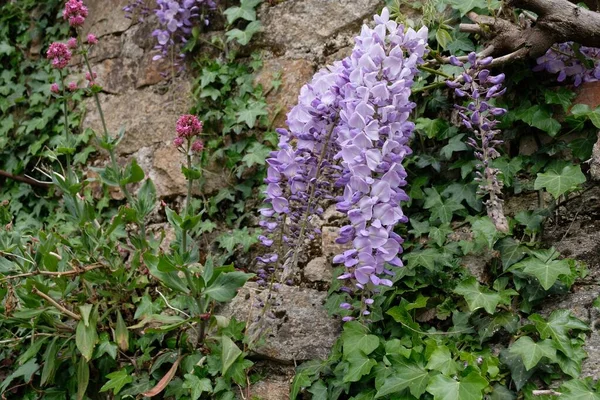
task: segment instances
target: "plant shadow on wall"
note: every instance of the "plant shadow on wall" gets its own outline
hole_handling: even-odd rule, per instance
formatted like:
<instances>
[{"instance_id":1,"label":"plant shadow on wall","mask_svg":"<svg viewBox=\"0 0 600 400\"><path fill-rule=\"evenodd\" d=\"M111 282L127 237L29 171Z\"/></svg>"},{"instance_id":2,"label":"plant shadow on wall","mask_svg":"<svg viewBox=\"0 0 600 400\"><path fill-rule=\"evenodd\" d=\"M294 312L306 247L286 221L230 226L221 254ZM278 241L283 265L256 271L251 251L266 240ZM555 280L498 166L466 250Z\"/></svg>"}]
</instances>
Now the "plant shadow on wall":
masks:
<instances>
[{"instance_id":1,"label":"plant shadow on wall","mask_svg":"<svg viewBox=\"0 0 600 400\"><path fill-rule=\"evenodd\" d=\"M114 151L126 133L107 131L98 94L102 91L88 58L88 51L99 42L93 34L80 35L89 11L81 0L70 0L45 11L51 14L60 8L63 37L74 34L66 43L56 42L44 48L49 73L44 76L44 92L60 119L53 129L60 129L48 150L57 164L43 172L60 198L59 217L40 230L15 219L12 204L0 206L0 294L1 302L0 392L4 398L136 398L145 397L234 399L237 392L246 393L253 378L248 353L256 344L245 335L245 322L216 314L217 305L229 302L252 275L223 263L240 244L247 249L256 239L243 227L244 196L250 197L260 176L267 148L250 130L264 123L265 103L260 90L252 87L251 68L257 68L258 58L248 68L235 59L235 48L247 44L259 27L255 10L260 1L247 1L224 11L227 28L223 37L217 37L213 45L220 48L218 61L197 60L200 69L207 72L199 78L197 95L199 104L209 101L221 114L210 115L210 107L195 110L205 120L204 126L197 115L185 115L173 122L174 146L186 155L181 169L189 185L185 203L180 213L158 202L154 185L134 159L122 168ZM158 55L198 49L201 31L196 22L220 13L208 2L198 9L183 1L179 9L168 8L175 2L156 2L159 23L169 31L157 31ZM107 207L106 199L96 200L90 193L88 181L82 181L76 163L84 161L89 151L77 152L88 138L108 156L107 166L95 170L103 184L121 192L126 202L115 208ZM192 199L193 186L203 179L207 163L227 157L233 161L228 166L239 179L250 173L258 177L200 202ZM226 221L237 230L216 240L225 252L211 254L199 249L200 235L214 228L211 219L221 208L233 208ZM69 110L85 96L92 97L102 120L102 131L76 135L79 117ZM177 237L168 244L163 233L157 237L146 229L151 215L164 212ZM86 79L84 87L68 81L69 66L73 57L81 57ZM182 50L181 38L186 35L188 40ZM184 64L173 65L174 74ZM2 47L10 55L14 48ZM230 16L237 9L241 16Z\"/></svg>"}]
</instances>

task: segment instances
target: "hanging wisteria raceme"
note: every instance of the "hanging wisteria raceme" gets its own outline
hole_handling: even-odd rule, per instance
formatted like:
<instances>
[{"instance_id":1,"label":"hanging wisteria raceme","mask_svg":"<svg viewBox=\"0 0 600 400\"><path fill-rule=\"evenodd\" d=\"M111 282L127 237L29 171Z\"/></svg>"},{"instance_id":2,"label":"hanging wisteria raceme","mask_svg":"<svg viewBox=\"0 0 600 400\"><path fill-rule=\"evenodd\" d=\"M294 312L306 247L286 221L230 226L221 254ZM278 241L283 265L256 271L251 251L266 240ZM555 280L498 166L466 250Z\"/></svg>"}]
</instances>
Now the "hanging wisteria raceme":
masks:
<instances>
[{"instance_id":1,"label":"hanging wisteria raceme","mask_svg":"<svg viewBox=\"0 0 600 400\"><path fill-rule=\"evenodd\" d=\"M578 86L582 83L596 81L600 79L600 49L591 47L581 46L572 42L567 42L554 45L542 56L537 59L537 66L532 70L537 71L546 71L554 74L558 74L557 81L562 82L568 78L572 78L574 86Z\"/></svg>"},{"instance_id":2,"label":"hanging wisteria raceme","mask_svg":"<svg viewBox=\"0 0 600 400\"><path fill-rule=\"evenodd\" d=\"M264 266L259 272L262 284L277 267L294 266L305 237L320 232L311 223L313 217L321 214L324 202L336 195L337 209L348 215L349 225L341 228L338 243L352 243L353 249L335 257L333 262L345 264L346 272L339 278L348 281L343 290L349 293L375 291L378 285L391 286L392 282L386 277L393 274L385 265L402 266L400 258L402 239L392 231L398 222L407 222L399 203L409 198L401 188L405 183L406 173L401 163L411 151L407 145L415 125L407 120L414 105L409 98L414 77L426 51L427 31L425 27L416 32L389 20L389 12L385 8L381 15L375 16L375 29L364 26L351 56L316 74L311 83L302 88L298 103L288 115L289 131L281 130L279 148L268 161L267 200L271 207L260 210L264 218L261 222L267 233L260 241L272 251L258 259ZM365 299L365 306L372 304L371 299Z\"/></svg>"},{"instance_id":3,"label":"hanging wisteria raceme","mask_svg":"<svg viewBox=\"0 0 600 400\"><path fill-rule=\"evenodd\" d=\"M415 125L407 119L415 105L409 99L414 78L426 52L427 36L428 32L426 26L416 32L390 20L388 10L384 9L381 15L375 17L376 26L372 29L364 26L350 57L343 61L344 75L348 82L342 88L340 126L336 140L340 150L335 157L340 159L343 172L337 184L343 186L343 195L338 198L337 210L347 213L350 224L341 228L338 243L353 243L353 248L334 258L334 263L342 263L346 269L339 279L348 280L345 291L350 292L357 289L367 295L376 291L378 285L391 286L393 282L388 278L394 274L387 266L399 267L403 265L400 258L402 238L393 231L396 224L409 221L402 211L400 203L409 199L402 187L406 185L406 173L402 164L404 158L412 153L408 144ZM362 314L369 315L367 308L372 303L372 299L365 299Z\"/></svg>"},{"instance_id":4,"label":"hanging wisteria raceme","mask_svg":"<svg viewBox=\"0 0 600 400\"><path fill-rule=\"evenodd\" d=\"M502 183L498 178L499 170L491 166L492 160L500 156L495 147L503 143L495 137L501 132L496 127L498 122L495 117L504 115L508 110L497 107L490 103L491 100L504 94L506 89L501 86L506 76L502 74L493 76L487 68L492 62L492 57L488 57L478 60L475 52L468 54L469 69L454 56L450 57L451 64L464 68L464 72L458 80L447 82L448 86L454 89L457 97L469 99L467 107L455 105L459 112L463 125L475 133L475 138L469 138L467 143L475 149L475 155L480 161L476 179L479 183L479 195L490 195L485 202L488 215L499 231L507 232L509 228L508 223L503 211L503 201L501 197Z\"/></svg>"}]
</instances>

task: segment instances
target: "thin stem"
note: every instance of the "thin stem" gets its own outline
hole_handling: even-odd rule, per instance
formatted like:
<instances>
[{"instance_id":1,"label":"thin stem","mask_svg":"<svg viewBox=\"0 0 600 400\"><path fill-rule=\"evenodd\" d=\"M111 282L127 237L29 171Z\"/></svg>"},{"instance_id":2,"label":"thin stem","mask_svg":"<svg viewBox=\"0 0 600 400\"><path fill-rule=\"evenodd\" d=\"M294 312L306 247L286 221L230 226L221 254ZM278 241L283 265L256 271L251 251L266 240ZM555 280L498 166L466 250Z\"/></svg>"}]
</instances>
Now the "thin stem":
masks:
<instances>
[{"instance_id":1,"label":"thin stem","mask_svg":"<svg viewBox=\"0 0 600 400\"><path fill-rule=\"evenodd\" d=\"M72 140L68 124L68 111L67 98L65 88L65 81L64 76L62 70L59 70L62 86L63 107L64 121L64 127L65 135L67 143L67 148L71 149L70 148ZM67 151L66 156L67 161L66 166L68 179L70 182L72 178L71 155L69 151Z\"/></svg>"},{"instance_id":2,"label":"thin stem","mask_svg":"<svg viewBox=\"0 0 600 400\"><path fill-rule=\"evenodd\" d=\"M428 72L432 74L439 75L448 78L453 78L453 76L438 70L424 66L418 66L417 68L422 71Z\"/></svg>"},{"instance_id":3,"label":"thin stem","mask_svg":"<svg viewBox=\"0 0 600 400\"><path fill-rule=\"evenodd\" d=\"M184 211L183 215L184 219L187 218L190 211L190 204L192 193L193 183L193 179L187 179L187 193ZM187 139L187 143L186 160L186 164L188 171L192 169L192 158L190 153L191 151L191 139ZM184 255L187 250L187 229L182 229L182 251Z\"/></svg>"},{"instance_id":4,"label":"thin stem","mask_svg":"<svg viewBox=\"0 0 600 400\"><path fill-rule=\"evenodd\" d=\"M326 153L328 148L329 142L338 121L338 116L336 116L328 133L323 144L319 158L315 175L315 182L312 186L307 204L307 209L304 215L298 240L297 245L299 247L301 246L311 210L312 204L314 200L316 189ZM299 250L298 248L293 252L292 265L291 270L294 270L297 264Z\"/></svg>"},{"instance_id":5,"label":"thin stem","mask_svg":"<svg viewBox=\"0 0 600 400\"><path fill-rule=\"evenodd\" d=\"M77 314L76 314L62 306L49 296L44 293L40 291L35 287L33 287L32 292L40 297L41 297L47 301L60 311L66 315L76 320L81 320L81 317Z\"/></svg>"},{"instance_id":6,"label":"thin stem","mask_svg":"<svg viewBox=\"0 0 600 400\"><path fill-rule=\"evenodd\" d=\"M412 90L412 93L417 93L425 91L431 89L433 89L446 86L446 82L438 82L429 85L423 86L423 87Z\"/></svg>"},{"instance_id":7,"label":"thin stem","mask_svg":"<svg viewBox=\"0 0 600 400\"><path fill-rule=\"evenodd\" d=\"M14 279L23 278L39 275L46 276L50 276L60 278L66 276L80 275L93 270L106 267L105 265L101 264L96 264L88 267L61 272L55 271L41 271L39 270L31 272L8 276L0 279L0 283L1 282Z\"/></svg>"}]
</instances>

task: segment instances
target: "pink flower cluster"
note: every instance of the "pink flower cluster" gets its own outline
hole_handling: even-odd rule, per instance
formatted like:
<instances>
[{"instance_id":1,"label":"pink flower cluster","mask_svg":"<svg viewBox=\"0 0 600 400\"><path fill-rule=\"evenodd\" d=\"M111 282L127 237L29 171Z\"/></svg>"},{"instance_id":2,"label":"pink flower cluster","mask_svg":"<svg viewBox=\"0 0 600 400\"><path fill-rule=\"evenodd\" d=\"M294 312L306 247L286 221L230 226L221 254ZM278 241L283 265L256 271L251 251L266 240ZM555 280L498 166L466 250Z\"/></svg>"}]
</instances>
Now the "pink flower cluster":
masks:
<instances>
[{"instance_id":1,"label":"pink flower cluster","mask_svg":"<svg viewBox=\"0 0 600 400\"><path fill-rule=\"evenodd\" d=\"M187 114L180 116L176 124L177 137L174 139L173 143L176 148L182 147L186 139L190 142L193 137L202 134L203 123L194 115ZM203 150L204 146L203 142L200 140L195 140L191 146L191 150L194 152L199 153Z\"/></svg>"},{"instance_id":2,"label":"pink flower cluster","mask_svg":"<svg viewBox=\"0 0 600 400\"><path fill-rule=\"evenodd\" d=\"M68 0L65 5L65 10L64 8L63 15L64 19L68 20L70 26L75 27L79 27L83 25L88 14L88 8L84 5L82 0Z\"/></svg>"},{"instance_id":3,"label":"pink flower cluster","mask_svg":"<svg viewBox=\"0 0 600 400\"><path fill-rule=\"evenodd\" d=\"M51 44L47 52L47 58L51 60L53 68L61 69L65 68L68 64L71 58L72 54L68 48L64 43L56 42Z\"/></svg>"}]
</instances>

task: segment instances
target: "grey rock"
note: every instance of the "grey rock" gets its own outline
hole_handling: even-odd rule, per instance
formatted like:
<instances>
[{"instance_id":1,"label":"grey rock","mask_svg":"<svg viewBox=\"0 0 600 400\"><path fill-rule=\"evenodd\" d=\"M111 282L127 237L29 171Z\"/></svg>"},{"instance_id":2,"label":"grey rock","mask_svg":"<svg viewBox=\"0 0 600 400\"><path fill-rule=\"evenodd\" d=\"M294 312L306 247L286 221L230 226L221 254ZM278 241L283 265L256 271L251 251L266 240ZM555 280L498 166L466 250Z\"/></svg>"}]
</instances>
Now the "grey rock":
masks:
<instances>
[{"instance_id":1,"label":"grey rock","mask_svg":"<svg viewBox=\"0 0 600 400\"><path fill-rule=\"evenodd\" d=\"M251 282L245 285L234 300L223 308L222 314L226 316L235 316L235 318L249 323L251 332L261 332L264 337L263 344L254 350L257 355L285 363L292 363L317 358L322 359L326 358L340 331L340 322L329 316L323 306L327 294L316 290L289 286L281 286L277 292L273 292L273 305L269 306L263 317L263 309L255 306L261 302L266 302L267 290L260 291L255 283Z\"/></svg>"},{"instance_id":2,"label":"grey rock","mask_svg":"<svg viewBox=\"0 0 600 400\"><path fill-rule=\"evenodd\" d=\"M308 281L313 282L331 282L332 278L332 268L331 264L326 257L317 257L309 262L304 268L304 276Z\"/></svg>"},{"instance_id":3,"label":"grey rock","mask_svg":"<svg viewBox=\"0 0 600 400\"><path fill-rule=\"evenodd\" d=\"M344 251L350 249L352 245L351 243L345 244L339 244L334 241L338 237L339 227L325 226L322 229L322 234L321 238L322 242L322 254L325 256L334 256L340 254Z\"/></svg>"}]
</instances>

